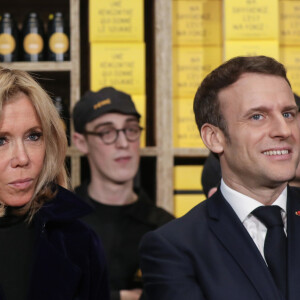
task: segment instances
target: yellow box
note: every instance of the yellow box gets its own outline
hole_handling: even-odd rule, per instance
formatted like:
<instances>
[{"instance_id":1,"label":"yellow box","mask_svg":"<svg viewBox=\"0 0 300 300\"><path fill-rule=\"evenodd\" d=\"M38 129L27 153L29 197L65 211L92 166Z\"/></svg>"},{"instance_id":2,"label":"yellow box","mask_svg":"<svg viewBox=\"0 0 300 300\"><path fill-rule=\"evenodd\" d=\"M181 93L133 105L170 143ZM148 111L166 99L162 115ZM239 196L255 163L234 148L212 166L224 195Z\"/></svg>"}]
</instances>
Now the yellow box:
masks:
<instances>
[{"instance_id":1,"label":"yellow box","mask_svg":"<svg viewBox=\"0 0 300 300\"><path fill-rule=\"evenodd\" d=\"M279 21L280 27L280 45L300 45L300 1L279 1L280 13L280 17Z\"/></svg>"},{"instance_id":2,"label":"yellow box","mask_svg":"<svg viewBox=\"0 0 300 300\"><path fill-rule=\"evenodd\" d=\"M222 42L222 1L195 1L177 0L172 2L173 10L173 22L172 27L173 41L173 45L211 45L220 46Z\"/></svg>"},{"instance_id":3,"label":"yellow box","mask_svg":"<svg viewBox=\"0 0 300 300\"><path fill-rule=\"evenodd\" d=\"M140 0L115 0L111 1L107 0L89 0L89 38L90 42L104 42L119 41L142 42L144 38L144 1Z\"/></svg>"},{"instance_id":4,"label":"yellow box","mask_svg":"<svg viewBox=\"0 0 300 300\"><path fill-rule=\"evenodd\" d=\"M90 80L91 84L91 90L96 91L106 86L112 86L118 89L125 91L130 94L136 94L141 95L145 94L145 43L117 43L113 44L101 43L92 43L91 46L90 73L91 72Z\"/></svg>"},{"instance_id":5,"label":"yellow box","mask_svg":"<svg viewBox=\"0 0 300 300\"><path fill-rule=\"evenodd\" d=\"M174 147L185 148L206 148L201 138L196 124L194 115L193 110L193 99L192 98L188 99L173 99L173 141Z\"/></svg>"},{"instance_id":6,"label":"yellow box","mask_svg":"<svg viewBox=\"0 0 300 300\"><path fill-rule=\"evenodd\" d=\"M203 194L176 194L178 195L174 195L174 214L177 218L182 216L185 214L195 206L201 202L205 200L206 200L206 196Z\"/></svg>"},{"instance_id":7,"label":"yellow box","mask_svg":"<svg viewBox=\"0 0 300 300\"><path fill-rule=\"evenodd\" d=\"M279 33L279 19L278 6L279 8L278 0L239 0L224 0L224 30L225 39L229 40L248 39L278 39Z\"/></svg>"},{"instance_id":8,"label":"yellow box","mask_svg":"<svg viewBox=\"0 0 300 300\"><path fill-rule=\"evenodd\" d=\"M144 129L141 134L140 139L140 147L142 148L146 146L146 96L144 95L131 95L132 98L134 103L137 110L141 116L140 121L140 126L144 128Z\"/></svg>"},{"instance_id":9,"label":"yellow box","mask_svg":"<svg viewBox=\"0 0 300 300\"><path fill-rule=\"evenodd\" d=\"M205 76L222 63L222 52L221 47L173 47L173 96L178 98L185 97L189 97L193 98L201 82Z\"/></svg>"},{"instance_id":10,"label":"yellow box","mask_svg":"<svg viewBox=\"0 0 300 300\"><path fill-rule=\"evenodd\" d=\"M227 60L233 57L238 56L249 56L264 55L272 57L278 60L279 58L279 44L278 40L262 41L246 40L244 41L226 41L224 47L224 60Z\"/></svg>"},{"instance_id":11,"label":"yellow box","mask_svg":"<svg viewBox=\"0 0 300 300\"><path fill-rule=\"evenodd\" d=\"M281 47L280 50L280 60L285 66L287 70L287 76L291 84L293 90L296 94L300 95L300 47Z\"/></svg>"},{"instance_id":12,"label":"yellow box","mask_svg":"<svg viewBox=\"0 0 300 300\"><path fill-rule=\"evenodd\" d=\"M175 166L174 167L173 173L174 181L174 189L177 190L187 190L202 191L203 187L202 188L201 178L203 169L203 165L177 165Z\"/></svg>"}]
</instances>

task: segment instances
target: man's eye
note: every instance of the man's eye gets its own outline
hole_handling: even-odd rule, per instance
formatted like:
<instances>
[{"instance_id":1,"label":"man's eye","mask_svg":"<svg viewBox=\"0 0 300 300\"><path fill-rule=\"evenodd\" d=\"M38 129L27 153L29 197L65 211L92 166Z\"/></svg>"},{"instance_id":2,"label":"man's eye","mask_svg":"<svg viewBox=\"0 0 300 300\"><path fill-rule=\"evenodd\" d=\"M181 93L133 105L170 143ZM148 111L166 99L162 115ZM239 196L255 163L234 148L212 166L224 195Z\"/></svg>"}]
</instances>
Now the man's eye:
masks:
<instances>
[{"instance_id":1,"label":"man's eye","mask_svg":"<svg viewBox=\"0 0 300 300\"><path fill-rule=\"evenodd\" d=\"M128 127L125 129L129 132L135 133L139 131L139 127L135 126L131 126L133 127Z\"/></svg>"},{"instance_id":2,"label":"man's eye","mask_svg":"<svg viewBox=\"0 0 300 300\"><path fill-rule=\"evenodd\" d=\"M40 132L34 132L32 133L28 136L28 139L31 141L36 141L40 140L40 139L42 135L42 133Z\"/></svg>"},{"instance_id":3,"label":"man's eye","mask_svg":"<svg viewBox=\"0 0 300 300\"><path fill-rule=\"evenodd\" d=\"M0 137L0 146L2 146L6 144L7 140L5 137Z\"/></svg>"},{"instance_id":4,"label":"man's eye","mask_svg":"<svg viewBox=\"0 0 300 300\"><path fill-rule=\"evenodd\" d=\"M115 130L113 129L106 129L101 131L100 130L99 135L102 136L113 134L111 133Z\"/></svg>"},{"instance_id":5,"label":"man's eye","mask_svg":"<svg viewBox=\"0 0 300 300\"><path fill-rule=\"evenodd\" d=\"M260 120L264 117L260 114L256 114L251 117L251 118L255 120Z\"/></svg>"},{"instance_id":6,"label":"man's eye","mask_svg":"<svg viewBox=\"0 0 300 300\"><path fill-rule=\"evenodd\" d=\"M284 114L283 112L283 117L286 118L292 118L293 116L294 115L290 112L285 112Z\"/></svg>"}]
</instances>

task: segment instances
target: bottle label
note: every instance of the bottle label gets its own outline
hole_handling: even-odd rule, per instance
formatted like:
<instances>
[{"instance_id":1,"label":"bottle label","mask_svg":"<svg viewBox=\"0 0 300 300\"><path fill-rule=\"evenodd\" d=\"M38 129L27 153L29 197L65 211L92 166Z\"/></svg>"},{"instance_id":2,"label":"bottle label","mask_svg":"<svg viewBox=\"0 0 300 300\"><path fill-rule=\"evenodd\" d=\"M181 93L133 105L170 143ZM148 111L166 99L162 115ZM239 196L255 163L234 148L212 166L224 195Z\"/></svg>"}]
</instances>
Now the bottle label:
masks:
<instances>
[{"instance_id":1,"label":"bottle label","mask_svg":"<svg viewBox=\"0 0 300 300\"><path fill-rule=\"evenodd\" d=\"M26 53L31 54L38 54L43 50L44 44L42 37L38 34L34 33L30 33L26 35L24 39L23 46Z\"/></svg>"},{"instance_id":2,"label":"bottle label","mask_svg":"<svg viewBox=\"0 0 300 300\"><path fill-rule=\"evenodd\" d=\"M14 37L11 35L6 33L2 33L1 35L0 33L0 54L2 55L6 55L10 54L15 50L16 44Z\"/></svg>"},{"instance_id":3,"label":"bottle label","mask_svg":"<svg viewBox=\"0 0 300 300\"><path fill-rule=\"evenodd\" d=\"M56 54L60 54L64 53L68 50L69 46L69 40L66 34L62 33L55 33L53 34L52 34L49 40L49 47L52 52Z\"/></svg>"}]
</instances>

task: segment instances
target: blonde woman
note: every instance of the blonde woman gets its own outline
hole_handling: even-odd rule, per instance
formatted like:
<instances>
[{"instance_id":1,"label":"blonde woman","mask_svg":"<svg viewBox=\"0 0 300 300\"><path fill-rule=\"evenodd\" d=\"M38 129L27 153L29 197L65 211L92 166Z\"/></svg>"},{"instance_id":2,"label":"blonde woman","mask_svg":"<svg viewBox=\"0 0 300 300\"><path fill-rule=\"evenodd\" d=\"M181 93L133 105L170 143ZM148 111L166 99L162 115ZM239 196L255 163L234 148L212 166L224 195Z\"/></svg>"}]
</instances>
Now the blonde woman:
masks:
<instances>
[{"instance_id":1,"label":"blonde woman","mask_svg":"<svg viewBox=\"0 0 300 300\"><path fill-rule=\"evenodd\" d=\"M21 71L0 68L0 254L1 258L0 277L0 299L12 300L23 299L38 300L65 299L108 299L108 287L105 261L102 248L99 241L92 231L76 219L89 212L89 208L79 200L68 189L68 180L65 169L64 164L67 147L67 140L59 116L48 95L28 73Z\"/></svg>"}]
</instances>

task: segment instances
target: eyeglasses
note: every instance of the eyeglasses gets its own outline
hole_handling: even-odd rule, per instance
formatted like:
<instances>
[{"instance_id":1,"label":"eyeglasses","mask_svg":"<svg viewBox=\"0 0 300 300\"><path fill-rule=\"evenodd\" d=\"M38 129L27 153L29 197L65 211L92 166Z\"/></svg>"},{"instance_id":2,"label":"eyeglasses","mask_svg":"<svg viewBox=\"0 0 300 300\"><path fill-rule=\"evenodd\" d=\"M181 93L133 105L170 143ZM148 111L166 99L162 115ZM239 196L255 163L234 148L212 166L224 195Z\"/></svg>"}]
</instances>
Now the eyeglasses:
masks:
<instances>
[{"instance_id":1,"label":"eyeglasses","mask_svg":"<svg viewBox=\"0 0 300 300\"><path fill-rule=\"evenodd\" d=\"M136 141L140 136L141 132L143 128L139 126L129 126L121 129L117 129L113 127L107 128L99 132L85 131L84 130L84 134L90 135L94 135L100 137L103 142L108 145L116 142L118 138L120 132L123 132L127 140L127 141L132 142Z\"/></svg>"}]
</instances>

